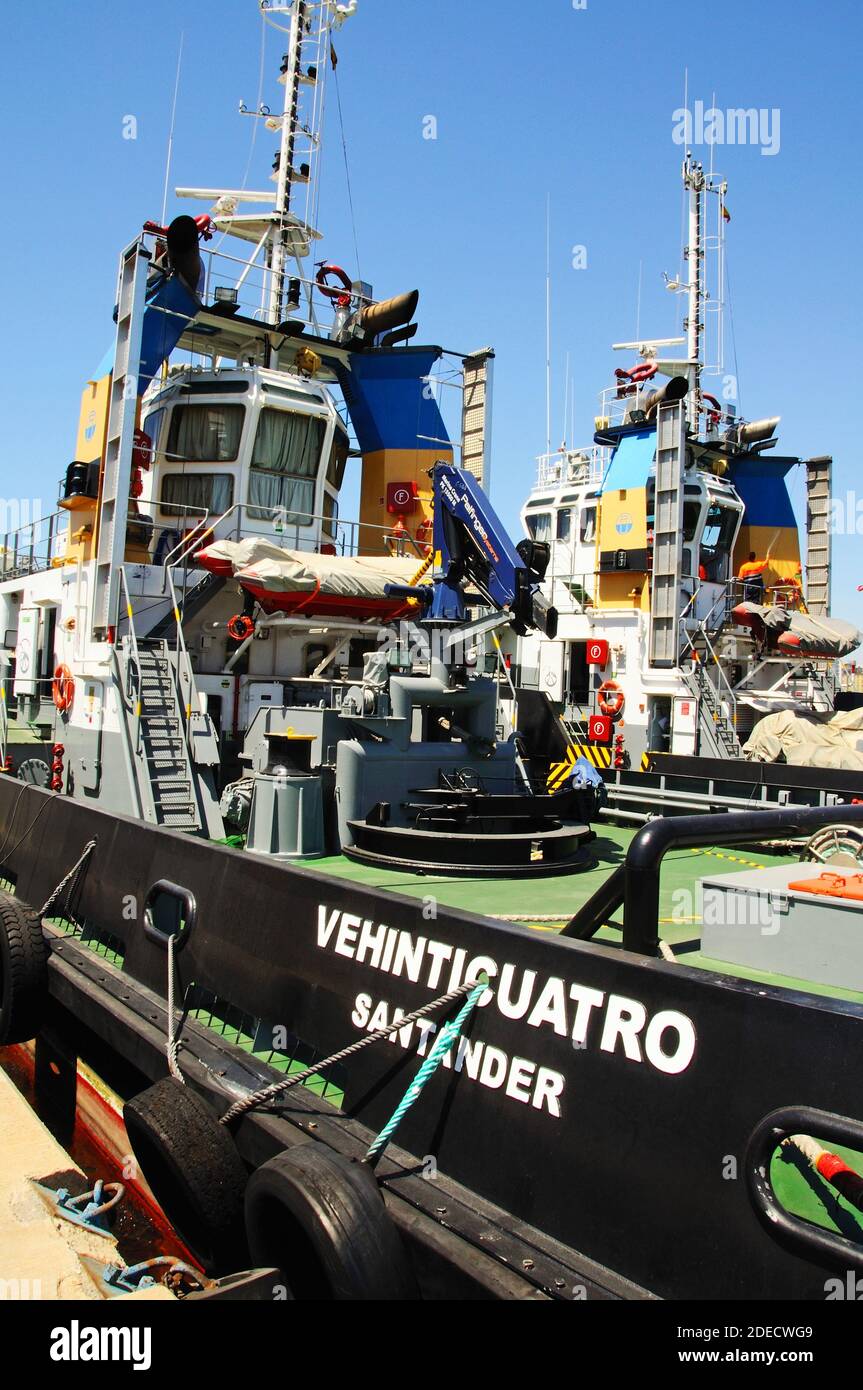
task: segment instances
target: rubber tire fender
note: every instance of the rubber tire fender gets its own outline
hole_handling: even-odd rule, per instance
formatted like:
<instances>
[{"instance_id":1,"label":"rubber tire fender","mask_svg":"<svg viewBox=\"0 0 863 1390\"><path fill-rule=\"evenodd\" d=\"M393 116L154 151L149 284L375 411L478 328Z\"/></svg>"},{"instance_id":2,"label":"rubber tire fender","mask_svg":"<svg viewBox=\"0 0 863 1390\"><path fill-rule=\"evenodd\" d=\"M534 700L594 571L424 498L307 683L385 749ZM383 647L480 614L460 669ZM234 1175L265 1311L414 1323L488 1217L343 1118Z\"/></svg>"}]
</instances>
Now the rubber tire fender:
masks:
<instances>
[{"instance_id":1,"label":"rubber tire fender","mask_svg":"<svg viewBox=\"0 0 863 1390\"><path fill-rule=\"evenodd\" d=\"M41 1030L48 998L48 945L43 932L39 914L8 892L0 891L0 1046L30 1041Z\"/></svg>"},{"instance_id":2,"label":"rubber tire fender","mask_svg":"<svg viewBox=\"0 0 863 1390\"><path fill-rule=\"evenodd\" d=\"M247 1266L243 1219L243 1197L248 1178L246 1168L227 1128L221 1124L209 1103L188 1086L169 1075L124 1104L124 1119L132 1150L156 1199L171 1225L207 1274L232 1272Z\"/></svg>"},{"instance_id":3,"label":"rubber tire fender","mask_svg":"<svg viewBox=\"0 0 863 1390\"><path fill-rule=\"evenodd\" d=\"M301 1143L276 1155L253 1173L246 1190L245 1209L246 1232L253 1264L279 1267L292 1296L297 1300L352 1301L380 1300L397 1301L419 1299L418 1287L402 1240L385 1206L372 1170L366 1165L351 1160L319 1142Z\"/></svg>"}]
</instances>

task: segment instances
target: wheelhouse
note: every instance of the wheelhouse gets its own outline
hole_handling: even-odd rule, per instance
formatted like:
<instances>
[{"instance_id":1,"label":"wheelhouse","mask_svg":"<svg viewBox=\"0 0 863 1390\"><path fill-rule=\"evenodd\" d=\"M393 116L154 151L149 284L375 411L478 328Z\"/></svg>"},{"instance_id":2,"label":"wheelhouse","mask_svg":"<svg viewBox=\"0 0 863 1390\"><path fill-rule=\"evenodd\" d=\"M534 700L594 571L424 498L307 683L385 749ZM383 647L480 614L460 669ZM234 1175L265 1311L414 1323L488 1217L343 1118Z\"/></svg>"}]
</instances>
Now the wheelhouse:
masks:
<instances>
[{"instance_id":1,"label":"wheelhouse","mask_svg":"<svg viewBox=\"0 0 863 1390\"><path fill-rule=\"evenodd\" d=\"M283 374L256 367L245 370L213 371L185 369L159 383L145 397L141 421L151 465L142 472L139 511L151 524L150 554L157 563L177 543L182 533L204 517L226 517L225 534L280 534L293 549L317 550L335 545L339 493L349 452L348 434L329 391L300 377L287 383Z\"/></svg>"}]
</instances>

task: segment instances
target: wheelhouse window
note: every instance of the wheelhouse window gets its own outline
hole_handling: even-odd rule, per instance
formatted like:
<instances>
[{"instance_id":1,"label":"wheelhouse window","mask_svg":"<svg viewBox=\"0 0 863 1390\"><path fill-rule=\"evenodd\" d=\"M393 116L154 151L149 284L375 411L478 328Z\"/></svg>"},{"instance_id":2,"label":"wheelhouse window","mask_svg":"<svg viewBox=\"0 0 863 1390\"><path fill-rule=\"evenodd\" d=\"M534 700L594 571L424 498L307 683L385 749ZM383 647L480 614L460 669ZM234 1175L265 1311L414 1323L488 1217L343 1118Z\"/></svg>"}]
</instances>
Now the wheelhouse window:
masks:
<instances>
[{"instance_id":1,"label":"wheelhouse window","mask_svg":"<svg viewBox=\"0 0 863 1390\"><path fill-rule=\"evenodd\" d=\"M337 428L334 434L327 470L327 481L337 492L341 490L349 452L348 438Z\"/></svg>"},{"instance_id":2,"label":"wheelhouse window","mask_svg":"<svg viewBox=\"0 0 863 1390\"><path fill-rule=\"evenodd\" d=\"M266 519L276 510L282 511L284 522L309 525L314 512L315 486L326 422L321 418L267 407L263 409L259 419L252 456L248 499L250 516L256 519Z\"/></svg>"},{"instance_id":3,"label":"wheelhouse window","mask_svg":"<svg viewBox=\"0 0 863 1390\"><path fill-rule=\"evenodd\" d=\"M338 501L333 495L325 491L323 499L323 533L331 542L335 543L337 539L338 527Z\"/></svg>"},{"instance_id":4,"label":"wheelhouse window","mask_svg":"<svg viewBox=\"0 0 863 1390\"><path fill-rule=\"evenodd\" d=\"M153 455L158 454L159 442L166 412L164 408L159 408L147 414L142 423L142 429L151 441Z\"/></svg>"},{"instance_id":5,"label":"wheelhouse window","mask_svg":"<svg viewBox=\"0 0 863 1390\"><path fill-rule=\"evenodd\" d=\"M702 508L701 500L697 501L685 501L683 511L683 538L685 542L691 542L694 538L697 530Z\"/></svg>"},{"instance_id":6,"label":"wheelhouse window","mask_svg":"<svg viewBox=\"0 0 863 1390\"><path fill-rule=\"evenodd\" d=\"M556 539L561 542L567 542L571 539L572 519L572 511L568 508L562 508L558 510L556 518Z\"/></svg>"},{"instance_id":7,"label":"wheelhouse window","mask_svg":"<svg viewBox=\"0 0 863 1390\"><path fill-rule=\"evenodd\" d=\"M525 517L525 523L529 536L536 541L545 542L550 542L552 537L551 513L546 512L529 514Z\"/></svg>"},{"instance_id":8,"label":"wheelhouse window","mask_svg":"<svg viewBox=\"0 0 863 1390\"><path fill-rule=\"evenodd\" d=\"M245 409L241 404L197 404L175 406L172 412L166 452L167 461L222 463L234 461L238 456Z\"/></svg>"},{"instance_id":9,"label":"wheelhouse window","mask_svg":"<svg viewBox=\"0 0 863 1390\"><path fill-rule=\"evenodd\" d=\"M596 506L590 506L583 509L580 520L579 535L582 544L588 544L594 541L596 536Z\"/></svg>"},{"instance_id":10,"label":"wheelhouse window","mask_svg":"<svg viewBox=\"0 0 863 1390\"><path fill-rule=\"evenodd\" d=\"M194 473L165 474L162 480L160 506L163 514L178 516L190 511L196 516L204 512L221 515L233 504L233 479L230 474Z\"/></svg>"},{"instance_id":11,"label":"wheelhouse window","mask_svg":"<svg viewBox=\"0 0 863 1390\"><path fill-rule=\"evenodd\" d=\"M712 504L708 511L702 536L702 544L713 550L729 550L733 540L737 522L737 514L736 510L717 504Z\"/></svg>"}]
</instances>

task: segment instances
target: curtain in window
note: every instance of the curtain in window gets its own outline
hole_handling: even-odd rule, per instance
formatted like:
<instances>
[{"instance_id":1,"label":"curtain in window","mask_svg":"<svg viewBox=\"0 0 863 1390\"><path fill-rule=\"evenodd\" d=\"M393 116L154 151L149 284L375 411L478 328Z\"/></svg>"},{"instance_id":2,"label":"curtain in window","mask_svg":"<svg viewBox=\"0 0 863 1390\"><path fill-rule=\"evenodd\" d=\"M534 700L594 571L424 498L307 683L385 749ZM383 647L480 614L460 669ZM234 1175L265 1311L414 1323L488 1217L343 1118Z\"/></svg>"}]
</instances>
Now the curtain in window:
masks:
<instances>
[{"instance_id":1,"label":"curtain in window","mask_svg":"<svg viewBox=\"0 0 863 1390\"><path fill-rule=\"evenodd\" d=\"M541 542L551 541L551 513L541 513L526 516L526 525L530 535L535 540Z\"/></svg>"},{"instance_id":2,"label":"curtain in window","mask_svg":"<svg viewBox=\"0 0 863 1390\"><path fill-rule=\"evenodd\" d=\"M167 451L169 458L188 461L221 462L233 461L238 454L245 407L238 405L202 405L184 405L175 407L173 411Z\"/></svg>"},{"instance_id":3,"label":"curtain in window","mask_svg":"<svg viewBox=\"0 0 863 1390\"><path fill-rule=\"evenodd\" d=\"M225 474L168 474L163 477L161 496L162 510L180 510L184 507L205 510L220 515L231 506L233 491L233 477Z\"/></svg>"},{"instance_id":4,"label":"curtain in window","mask_svg":"<svg viewBox=\"0 0 863 1390\"><path fill-rule=\"evenodd\" d=\"M283 509L285 522L296 524L310 524L310 518L314 511L315 484L325 426L322 419L265 407L260 416L252 455L249 490L250 516L264 520L272 510Z\"/></svg>"}]
</instances>

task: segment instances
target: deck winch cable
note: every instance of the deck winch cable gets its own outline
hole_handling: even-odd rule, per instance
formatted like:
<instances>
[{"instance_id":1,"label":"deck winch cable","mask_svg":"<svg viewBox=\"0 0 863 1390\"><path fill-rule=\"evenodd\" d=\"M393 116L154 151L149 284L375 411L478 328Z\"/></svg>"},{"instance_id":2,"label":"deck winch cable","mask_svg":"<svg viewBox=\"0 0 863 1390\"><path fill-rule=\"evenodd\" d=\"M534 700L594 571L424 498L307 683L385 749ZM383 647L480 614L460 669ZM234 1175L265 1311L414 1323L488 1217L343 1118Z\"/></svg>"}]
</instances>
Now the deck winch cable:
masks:
<instances>
[{"instance_id":1,"label":"deck winch cable","mask_svg":"<svg viewBox=\"0 0 863 1390\"><path fill-rule=\"evenodd\" d=\"M481 975L478 983L455 1018L444 1025L428 1056L424 1061L389 1120L373 1141L362 1161L374 1166L386 1148L408 1110L413 1106L427 1083L443 1061L488 986L488 976Z\"/></svg>"},{"instance_id":2,"label":"deck winch cable","mask_svg":"<svg viewBox=\"0 0 863 1390\"><path fill-rule=\"evenodd\" d=\"M220 1123L227 1125L240 1116L270 1101L293 1087L303 1084L310 1078L379 1041L384 1039L468 994L478 991L481 995L488 986L488 977L483 973L479 977L433 1000L421 1007L305 1069L276 1083L251 1093L234 1103L220 1118Z\"/></svg>"}]
</instances>

